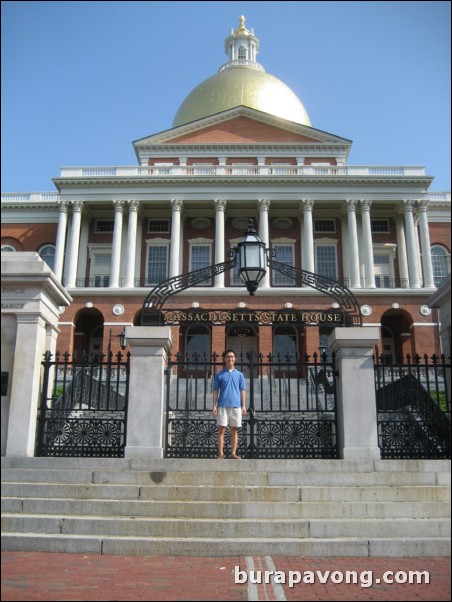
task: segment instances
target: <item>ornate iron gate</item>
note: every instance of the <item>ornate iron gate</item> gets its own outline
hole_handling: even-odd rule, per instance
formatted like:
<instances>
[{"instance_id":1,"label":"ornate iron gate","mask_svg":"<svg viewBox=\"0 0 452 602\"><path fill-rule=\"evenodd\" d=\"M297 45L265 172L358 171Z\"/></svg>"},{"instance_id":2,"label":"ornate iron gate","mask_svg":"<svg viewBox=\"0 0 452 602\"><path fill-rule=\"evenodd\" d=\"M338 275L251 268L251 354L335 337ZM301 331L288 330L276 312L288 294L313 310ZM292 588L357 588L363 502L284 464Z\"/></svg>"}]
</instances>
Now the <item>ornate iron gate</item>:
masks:
<instances>
[{"instance_id":1,"label":"ornate iron gate","mask_svg":"<svg viewBox=\"0 0 452 602\"><path fill-rule=\"evenodd\" d=\"M130 352L126 357L119 352L115 357L110 353L97 359L85 355L80 358L71 360L67 352L61 356L58 352L52 360L52 353L47 352L43 364L43 384L38 415L37 456L86 457L123 457L126 440L127 410L129 383Z\"/></svg>"},{"instance_id":2,"label":"ornate iron gate","mask_svg":"<svg viewBox=\"0 0 452 602\"><path fill-rule=\"evenodd\" d=\"M383 355L375 358L375 380L379 444L382 458L451 458L451 452L451 364L445 362L445 356L428 358L417 355L412 358L408 355L405 362L392 363L392 358Z\"/></svg>"},{"instance_id":3,"label":"ornate iron gate","mask_svg":"<svg viewBox=\"0 0 452 602\"><path fill-rule=\"evenodd\" d=\"M256 358L247 353L247 357L237 356L236 367L246 375L248 413L239 432L239 454L244 458L338 458L336 414L336 374L334 356L329 362L326 354L301 357L261 356ZM217 453L217 431L216 420L212 414L212 393L215 374L223 368L222 357L214 353L211 357L198 355L169 357L166 372L166 457L197 458L214 458ZM226 452L230 443L227 429L225 438Z\"/></svg>"}]
</instances>

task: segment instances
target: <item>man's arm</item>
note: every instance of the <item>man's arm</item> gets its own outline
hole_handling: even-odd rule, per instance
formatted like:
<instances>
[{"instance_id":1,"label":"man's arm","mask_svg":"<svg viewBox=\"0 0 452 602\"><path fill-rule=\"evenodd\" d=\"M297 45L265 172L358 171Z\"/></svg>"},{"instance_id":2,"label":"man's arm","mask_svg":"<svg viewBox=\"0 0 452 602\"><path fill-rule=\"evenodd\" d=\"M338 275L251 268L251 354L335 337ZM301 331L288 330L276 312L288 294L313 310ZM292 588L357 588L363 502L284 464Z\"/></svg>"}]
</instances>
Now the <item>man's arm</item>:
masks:
<instances>
[{"instance_id":1,"label":"man's arm","mask_svg":"<svg viewBox=\"0 0 452 602\"><path fill-rule=\"evenodd\" d=\"M213 393L213 410L212 408L213 415L217 415L217 404L218 394L218 390L214 390Z\"/></svg>"},{"instance_id":2,"label":"man's arm","mask_svg":"<svg viewBox=\"0 0 452 602\"><path fill-rule=\"evenodd\" d=\"M242 415L245 415L247 411L246 408L246 392L243 388L240 393L241 395L241 399Z\"/></svg>"}]
</instances>

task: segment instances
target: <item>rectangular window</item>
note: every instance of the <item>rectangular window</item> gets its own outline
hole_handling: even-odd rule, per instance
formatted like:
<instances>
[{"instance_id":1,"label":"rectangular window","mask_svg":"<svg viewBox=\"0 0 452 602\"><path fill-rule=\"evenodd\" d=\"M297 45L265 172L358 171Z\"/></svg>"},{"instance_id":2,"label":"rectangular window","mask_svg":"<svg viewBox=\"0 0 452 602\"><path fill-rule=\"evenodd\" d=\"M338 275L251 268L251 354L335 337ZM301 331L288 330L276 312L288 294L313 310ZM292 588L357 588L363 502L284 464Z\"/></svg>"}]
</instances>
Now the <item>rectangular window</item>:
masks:
<instances>
[{"instance_id":1,"label":"rectangular window","mask_svg":"<svg viewBox=\"0 0 452 602\"><path fill-rule=\"evenodd\" d=\"M156 245L150 245L148 252L147 275L147 285L156 285L167 279L168 269L168 249L167 245L158 246Z\"/></svg>"},{"instance_id":2,"label":"rectangular window","mask_svg":"<svg viewBox=\"0 0 452 602\"><path fill-rule=\"evenodd\" d=\"M190 250L191 253L190 258L190 271L192 271L211 266L211 245L191 245ZM212 283L212 279L207 279L197 284L200 286L210 286Z\"/></svg>"},{"instance_id":3,"label":"rectangular window","mask_svg":"<svg viewBox=\"0 0 452 602\"><path fill-rule=\"evenodd\" d=\"M329 278L336 279L337 277L337 268L336 245L318 245L315 247L316 263L316 273Z\"/></svg>"},{"instance_id":4,"label":"rectangular window","mask_svg":"<svg viewBox=\"0 0 452 602\"><path fill-rule=\"evenodd\" d=\"M95 253L93 257L91 275L95 287L108 287L109 285L110 270L111 264L111 253Z\"/></svg>"},{"instance_id":5,"label":"rectangular window","mask_svg":"<svg viewBox=\"0 0 452 602\"><path fill-rule=\"evenodd\" d=\"M315 220L314 221L314 230L316 233L335 232L336 230L335 224L335 220L333 219L317 219Z\"/></svg>"},{"instance_id":6,"label":"rectangular window","mask_svg":"<svg viewBox=\"0 0 452 602\"><path fill-rule=\"evenodd\" d=\"M390 259L389 255L380 255L374 254L374 263L375 283L377 288L390 288Z\"/></svg>"},{"instance_id":7,"label":"rectangular window","mask_svg":"<svg viewBox=\"0 0 452 602\"><path fill-rule=\"evenodd\" d=\"M390 232L389 223L389 219L371 219L371 231L374 233L388 233Z\"/></svg>"},{"instance_id":8,"label":"rectangular window","mask_svg":"<svg viewBox=\"0 0 452 602\"><path fill-rule=\"evenodd\" d=\"M114 220L102 220L99 219L95 220L95 232L98 233L112 233L114 229Z\"/></svg>"},{"instance_id":9,"label":"rectangular window","mask_svg":"<svg viewBox=\"0 0 452 602\"><path fill-rule=\"evenodd\" d=\"M168 233L170 230L170 219L149 219L148 224L148 233Z\"/></svg>"},{"instance_id":10,"label":"rectangular window","mask_svg":"<svg viewBox=\"0 0 452 602\"><path fill-rule=\"evenodd\" d=\"M286 264L290 266L294 266L294 249L293 245L288 245L276 244L272 246L276 253L275 258L276 261ZM295 280L290 276L274 270L273 273L273 286L294 286Z\"/></svg>"}]
</instances>

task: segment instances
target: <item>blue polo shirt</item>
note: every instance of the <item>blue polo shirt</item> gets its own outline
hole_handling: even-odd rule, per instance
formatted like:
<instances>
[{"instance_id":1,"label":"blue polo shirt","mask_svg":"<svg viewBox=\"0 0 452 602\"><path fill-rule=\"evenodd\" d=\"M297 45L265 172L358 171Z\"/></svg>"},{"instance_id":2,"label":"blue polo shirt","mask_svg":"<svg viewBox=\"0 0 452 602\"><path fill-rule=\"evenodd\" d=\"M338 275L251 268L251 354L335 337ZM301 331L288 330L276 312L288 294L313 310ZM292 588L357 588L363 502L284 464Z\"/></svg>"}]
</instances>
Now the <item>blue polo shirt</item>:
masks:
<instances>
[{"instance_id":1,"label":"blue polo shirt","mask_svg":"<svg viewBox=\"0 0 452 602\"><path fill-rule=\"evenodd\" d=\"M220 390L217 406L220 407L241 407L241 391L246 389L244 377L242 373L234 368L231 372L225 368L216 374L213 389L216 391Z\"/></svg>"}]
</instances>

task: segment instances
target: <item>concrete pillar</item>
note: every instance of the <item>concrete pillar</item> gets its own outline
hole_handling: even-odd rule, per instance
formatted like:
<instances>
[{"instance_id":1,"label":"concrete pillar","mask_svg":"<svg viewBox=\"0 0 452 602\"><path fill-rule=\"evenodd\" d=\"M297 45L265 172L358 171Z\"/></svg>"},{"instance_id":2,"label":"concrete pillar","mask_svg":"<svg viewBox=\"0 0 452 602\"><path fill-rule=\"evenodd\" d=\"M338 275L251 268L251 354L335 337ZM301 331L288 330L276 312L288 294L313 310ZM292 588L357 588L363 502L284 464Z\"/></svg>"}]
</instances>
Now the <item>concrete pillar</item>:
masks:
<instances>
[{"instance_id":1,"label":"concrete pillar","mask_svg":"<svg viewBox=\"0 0 452 602\"><path fill-rule=\"evenodd\" d=\"M1 450L3 455L15 457L28 457L34 455L37 429L37 411L41 389L41 365L45 351L55 351L60 306L68 306L72 300L45 262L35 253L24 252L2 256L1 268L2 292L2 321L1 354L2 372L8 372L8 390L6 396L2 396L1 430L2 434Z\"/></svg>"},{"instance_id":2,"label":"concrete pillar","mask_svg":"<svg viewBox=\"0 0 452 602\"><path fill-rule=\"evenodd\" d=\"M339 454L342 459L380 459L380 453L378 445L378 433L374 378L373 351L379 340L380 330L378 326L364 326L347 328L341 327L335 328L329 338L329 351L336 353L336 366L339 375L337 379L337 419Z\"/></svg>"},{"instance_id":3,"label":"concrete pillar","mask_svg":"<svg viewBox=\"0 0 452 602\"><path fill-rule=\"evenodd\" d=\"M411 288L420 288L420 277L418 261L418 247L416 243L416 237L413 212L413 202L409 200L403 201L405 213L405 225L407 249L407 254L409 278L409 283Z\"/></svg>"},{"instance_id":4,"label":"concrete pillar","mask_svg":"<svg viewBox=\"0 0 452 602\"><path fill-rule=\"evenodd\" d=\"M362 230L364 246L365 279L365 288L376 288L375 279L373 248L370 213L371 201L367 200L361 201L362 225Z\"/></svg>"},{"instance_id":5,"label":"concrete pillar","mask_svg":"<svg viewBox=\"0 0 452 602\"><path fill-rule=\"evenodd\" d=\"M397 246L397 253L399 272L400 280L400 284L401 288L407 288L409 284L408 263L407 258L406 243L404 226L402 217L397 215L396 220Z\"/></svg>"},{"instance_id":6,"label":"concrete pillar","mask_svg":"<svg viewBox=\"0 0 452 602\"><path fill-rule=\"evenodd\" d=\"M304 217L303 226L304 250L306 255L303 262L303 269L315 273L314 253L313 232L313 224L312 209L314 204L313 200L306 199L302 201L303 207L303 219Z\"/></svg>"},{"instance_id":7,"label":"concrete pillar","mask_svg":"<svg viewBox=\"0 0 452 602\"><path fill-rule=\"evenodd\" d=\"M127 444L125 450L125 457L163 458L164 448L164 425L165 413L164 380L165 359L166 353L171 349L171 328L167 326L157 327L139 327L127 326L125 331L131 354L128 413L127 422ZM151 388L148 383L153 383Z\"/></svg>"},{"instance_id":8,"label":"concrete pillar","mask_svg":"<svg viewBox=\"0 0 452 602\"><path fill-rule=\"evenodd\" d=\"M74 288L76 285L76 278L78 261L81 221L81 217L83 206L83 202L79 201L75 201L72 203L73 207L73 211L71 233L68 267L68 275L66 287L69 288Z\"/></svg>"}]
</instances>

